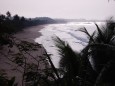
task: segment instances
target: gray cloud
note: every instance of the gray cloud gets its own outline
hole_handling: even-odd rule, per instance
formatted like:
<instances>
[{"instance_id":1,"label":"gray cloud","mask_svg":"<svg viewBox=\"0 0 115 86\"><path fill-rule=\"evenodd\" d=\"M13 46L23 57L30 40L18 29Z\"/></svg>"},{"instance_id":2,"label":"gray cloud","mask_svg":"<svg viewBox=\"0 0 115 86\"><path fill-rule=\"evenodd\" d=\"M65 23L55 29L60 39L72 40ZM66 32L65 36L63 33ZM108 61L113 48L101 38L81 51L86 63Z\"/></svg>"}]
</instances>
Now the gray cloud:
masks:
<instances>
[{"instance_id":1,"label":"gray cloud","mask_svg":"<svg viewBox=\"0 0 115 86\"><path fill-rule=\"evenodd\" d=\"M3 13L4 13L9 10L12 14L17 14L29 17L43 16L47 16L57 18L55 17L60 18L80 18L93 19L91 18L100 19L104 19L111 16L115 16L115 10L114 12L115 6L115 2L113 1L112 1L108 3L108 0L0 0L0 12Z\"/></svg>"}]
</instances>

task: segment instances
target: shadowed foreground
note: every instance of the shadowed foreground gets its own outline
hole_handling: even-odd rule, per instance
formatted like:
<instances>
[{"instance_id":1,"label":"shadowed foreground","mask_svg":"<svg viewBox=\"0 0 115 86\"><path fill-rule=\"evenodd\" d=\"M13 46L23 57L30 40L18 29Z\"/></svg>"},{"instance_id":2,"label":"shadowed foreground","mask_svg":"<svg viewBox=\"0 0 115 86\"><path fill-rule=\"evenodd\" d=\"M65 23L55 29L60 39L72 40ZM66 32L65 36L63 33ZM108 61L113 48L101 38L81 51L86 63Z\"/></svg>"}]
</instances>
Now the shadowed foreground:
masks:
<instances>
[{"instance_id":1,"label":"shadowed foreground","mask_svg":"<svg viewBox=\"0 0 115 86\"><path fill-rule=\"evenodd\" d=\"M58 49L58 53L59 53L61 59L59 65L60 63L60 68L55 68L49 54L47 54L46 50L40 44L32 43L26 41L20 40L19 39L7 34L4 35L4 38L8 37L6 41L8 41L7 43L0 47L1 51L0 50L0 55L4 57L5 58L7 62L3 62L2 64L8 64L7 68L11 65L12 65L11 69L6 68L1 65L0 78L0 85L3 86L20 86L18 85L25 86L75 86L114 86L115 84L115 53L114 55L115 49L115 25L114 21L109 20L111 21L107 21L106 25L101 27L101 29L96 23L97 30L91 35L90 35L85 27L81 29L77 30L85 33L89 40L87 46L80 52L79 53L72 50L72 49L67 42L62 41L60 38L56 37L54 40L55 44ZM1 69L9 69L5 71Z\"/></svg>"}]
</instances>

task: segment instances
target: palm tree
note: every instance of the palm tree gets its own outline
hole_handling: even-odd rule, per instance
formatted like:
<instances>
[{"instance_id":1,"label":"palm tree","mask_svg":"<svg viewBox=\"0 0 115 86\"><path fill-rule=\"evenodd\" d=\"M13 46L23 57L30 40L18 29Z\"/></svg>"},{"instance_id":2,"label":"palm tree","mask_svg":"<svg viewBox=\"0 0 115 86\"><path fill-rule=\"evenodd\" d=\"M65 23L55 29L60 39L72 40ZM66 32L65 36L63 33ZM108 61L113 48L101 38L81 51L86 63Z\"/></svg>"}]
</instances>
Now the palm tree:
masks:
<instances>
[{"instance_id":1,"label":"palm tree","mask_svg":"<svg viewBox=\"0 0 115 86\"><path fill-rule=\"evenodd\" d=\"M85 49L82 52L85 58L92 58L92 62L90 62L94 65L92 65L94 70L96 71L97 75L98 75L96 80L95 82L95 86L104 86L101 84L104 84L106 82L107 85L109 82L109 85L106 86L110 86L110 84L111 82L111 86L113 86L113 83L115 86L114 81L115 83L115 73L114 75L115 69L114 71L115 65L114 67L115 63L115 53L114 55L115 49L115 40L114 42L115 34L115 22L114 22L110 20L111 21L107 21L106 26L101 28L96 24L95 24L97 28L97 33L95 32L91 35L89 35L88 30L87 32L86 28L81 29L79 30L87 34L88 38L89 38L89 42ZM111 73L108 72L112 71L111 72ZM113 78L110 78L111 77Z\"/></svg>"},{"instance_id":2,"label":"palm tree","mask_svg":"<svg viewBox=\"0 0 115 86\"><path fill-rule=\"evenodd\" d=\"M78 31L80 31L85 32L88 38L89 38L89 42L87 46L79 53L74 52L71 48L68 43L65 42L58 38L55 39L57 48L58 46L58 51L61 59L60 62L60 69L61 67L64 71L63 75L63 79L67 79L65 81L67 85L68 86L111 86L115 85L115 65L115 53L114 55L115 49L115 21L114 23L111 19L110 21L107 21L106 26L101 28L96 24L95 23L97 30L98 31L94 31L94 32L91 36L88 32L86 28L83 28ZM90 63L89 58L91 58L91 62Z\"/></svg>"},{"instance_id":3,"label":"palm tree","mask_svg":"<svg viewBox=\"0 0 115 86\"><path fill-rule=\"evenodd\" d=\"M64 70L63 76L62 74L64 81L65 79L65 83L68 85L66 86L77 86L75 85L79 83L76 83L76 81L78 78L80 74L82 64L81 59L81 57L79 53L73 51L71 47L70 48L69 44L63 41L59 38L57 37L55 40L54 38L55 42L55 43L58 49L58 53L59 53L61 59L59 64L60 68Z\"/></svg>"}]
</instances>

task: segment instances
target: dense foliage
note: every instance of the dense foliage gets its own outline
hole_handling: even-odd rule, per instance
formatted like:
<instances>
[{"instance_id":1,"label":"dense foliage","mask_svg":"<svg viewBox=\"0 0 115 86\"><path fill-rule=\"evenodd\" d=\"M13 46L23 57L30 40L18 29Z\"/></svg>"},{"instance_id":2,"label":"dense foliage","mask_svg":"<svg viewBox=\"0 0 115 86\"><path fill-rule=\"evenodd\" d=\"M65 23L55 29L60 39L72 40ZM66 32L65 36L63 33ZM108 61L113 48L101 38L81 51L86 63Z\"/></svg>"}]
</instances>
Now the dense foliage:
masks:
<instances>
[{"instance_id":1,"label":"dense foliage","mask_svg":"<svg viewBox=\"0 0 115 86\"><path fill-rule=\"evenodd\" d=\"M26 86L77 86L115 86L115 53L114 55L115 49L115 22L113 21L107 21L106 25L101 27L99 27L96 23L95 25L97 29L93 34L89 34L86 28L83 28L77 31L80 31L84 33L85 33L88 38L89 39L88 44L80 53L73 51L72 49L67 42L62 41L58 36L55 40L56 47L58 48L58 51L61 59L59 65L60 63L60 68L55 68L49 54L47 54L46 50L40 44L32 43L25 41L20 40L16 38L11 35L13 33L21 30L26 27L34 25L37 25L38 20L35 20L29 19L16 15L12 17L9 11L6 16L1 14L0 17L0 56L2 56L8 60L10 64L13 64L12 72L18 71L21 75L21 82L14 81L19 77L15 76L10 77L4 72L8 72L1 69L0 70L0 86L19 86L17 85ZM6 52L1 51L5 48L7 48ZM42 48L44 52L39 55L38 52L42 52ZM40 18L40 21L44 21L44 18ZM45 21L46 23L49 21Z\"/></svg>"},{"instance_id":2,"label":"dense foliage","mask_svg":"<svg viewBox=\"0 0 115 86\"><path fill-rule=\"evenodd\" d=\"M22 16L23 17L18 16L17 14L13 16L12 16L10 12L9 11L5 14L7 15L0 14L0 28L1 34L3 32L10 33L19 31L26 27L38 25L43 24L56 23L53 19L47 17L43 17L31 18L26 18Z\"/></svg>"},{"instance_id":3,"label":"dense foliage","mask_svg":"<svg viewBox=\"0 0 115 86\"><path fill-rule=\"evenodd\" d=\"M9 35L10 33L10 35L15 33L19 31L21 31L26 28L32 26L44 24L49 24L56 23L56 21L50 18L46 17L31 18L26 18L22 16L23 17L18 16L17 14L13 16L12 16L10 12L9 11L5 14L7 15L0 14L0 46L6 44L10 42L10 40L8 40Z\"/></svg>"},{"instance_id":4,"label":"dense foliage","mask_svg":"<svg viewBox=\"0 0 115 86\"><path fill-rule=\"evenodd\" d=\"M115 22L111 20L109 21L107 21L106 25L101 27L101 29L96 23L95 25L97 29L92 35L89 34L86 28L83 28L77 31L80 31L86 34L89 40L88 45L79 53L74 52L68 44L58 38L57 37L57 42L56 46L58 47L60 56L61 57L60 64L60 68L62 68L64 72L63 75L62 79L64 84L63 86L114 86L115 84L115 53L114 55L115 49Z\"/></svg>"}]
</instances>

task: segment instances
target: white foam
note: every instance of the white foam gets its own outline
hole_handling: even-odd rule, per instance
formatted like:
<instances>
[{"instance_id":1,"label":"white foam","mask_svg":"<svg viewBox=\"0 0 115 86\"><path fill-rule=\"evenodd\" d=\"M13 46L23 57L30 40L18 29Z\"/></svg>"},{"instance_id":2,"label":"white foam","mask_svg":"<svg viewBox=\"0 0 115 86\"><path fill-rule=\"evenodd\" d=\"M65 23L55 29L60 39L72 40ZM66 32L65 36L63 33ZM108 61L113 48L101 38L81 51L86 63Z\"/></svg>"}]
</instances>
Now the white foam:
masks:
<instances>
[{"instance_id":1,"label":"white foam","mask_svg":"<svg viewBox=\"0 0 115 86\"><path fill-rule=\"evenodd\" d=\"M81 28L85 27L91 35L93 33L96 28L93 22L86 22L88 23L84 22L86 23L82 22L70 22L72 23L62 24L52 24L48 25L43 29L40 31L42 34L42 36L38 38L35 39L35 42L37 42L41 44L43 44L43 45L47 51L48 53L52 54L52 60L55 66L58 67L58 63L60 58L59 57L57 50L53 41L52 37L57 36L61 39L68 42L70 46L71 46L73 50L80 52L87 44L88 40L87 36L83 33L79 31L75 31L78 30L80 28ZM99 22L98 24L100 24Z\"/></svg>"}]
</instances>

